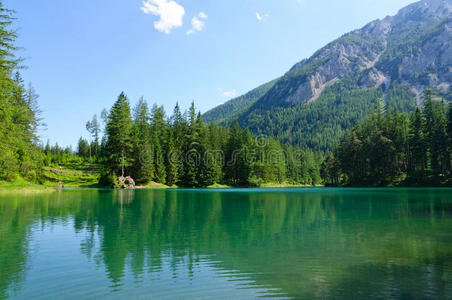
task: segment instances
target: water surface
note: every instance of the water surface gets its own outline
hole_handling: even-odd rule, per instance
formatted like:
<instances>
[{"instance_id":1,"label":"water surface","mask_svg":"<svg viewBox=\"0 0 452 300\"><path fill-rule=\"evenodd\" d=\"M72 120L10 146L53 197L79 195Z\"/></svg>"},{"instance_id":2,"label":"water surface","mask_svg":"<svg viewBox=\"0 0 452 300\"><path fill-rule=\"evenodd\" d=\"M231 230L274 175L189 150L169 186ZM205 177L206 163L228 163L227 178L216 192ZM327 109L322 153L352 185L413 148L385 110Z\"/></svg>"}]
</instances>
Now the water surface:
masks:
<instances>
[{"instance_id":1,"label":"water surface","mask_svg":"<svg viewBox=\"0 0 452 300\"><path fill-rule=\"evenodd\" d=\"M39 195L0 195L0 299L132 299L136 298L171 299L246 299L260 297L284 299L334 298L341 299L377 297L382 298L452 298L452 189L318 189L130 191L87 190L71 190Z\"/></svg>"}]
</instances>

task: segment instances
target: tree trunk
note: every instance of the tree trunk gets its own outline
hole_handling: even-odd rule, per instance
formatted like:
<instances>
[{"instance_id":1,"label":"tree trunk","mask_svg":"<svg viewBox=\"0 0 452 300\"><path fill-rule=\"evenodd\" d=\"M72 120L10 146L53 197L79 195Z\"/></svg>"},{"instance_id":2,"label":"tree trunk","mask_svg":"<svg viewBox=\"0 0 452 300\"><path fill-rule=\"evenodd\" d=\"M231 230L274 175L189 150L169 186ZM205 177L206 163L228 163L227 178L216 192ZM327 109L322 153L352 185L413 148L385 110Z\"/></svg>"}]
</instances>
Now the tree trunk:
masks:
<instances>
[{"instance_id":1,"label":"tree trunk","mask_svg":"<svg viewBox=\"0 0 452 300\"><path fill-rule=\"evenodd\" d=\"M90 143L90 164L92 164L92 149L91 146L92 148L92 143Z\"/></svg>"},{"instance_id":2,"label":"tree trunk","mask_svg":"<svg viewBox=\"0 0 452 300\"><path fill-rule=\"evenodd\" d=\"M124 177L124 150L122 150L122 175L120 176Z\"/></svg>"}]
</instances>

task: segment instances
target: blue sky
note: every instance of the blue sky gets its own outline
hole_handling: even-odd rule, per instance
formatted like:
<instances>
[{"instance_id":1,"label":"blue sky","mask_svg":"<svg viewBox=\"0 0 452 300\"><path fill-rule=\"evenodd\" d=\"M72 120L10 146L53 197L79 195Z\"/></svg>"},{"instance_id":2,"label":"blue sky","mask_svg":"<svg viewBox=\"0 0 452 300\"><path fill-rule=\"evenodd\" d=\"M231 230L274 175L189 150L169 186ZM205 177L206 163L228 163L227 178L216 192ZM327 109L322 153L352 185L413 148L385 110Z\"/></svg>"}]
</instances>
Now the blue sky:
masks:
<instances>
[{"instance_id":1,"label":"blue sky","mask_svg":"<svg viewBox=\"0 0 452 300\"><path fill-rule=\"evenodd\" d=\"M295 63L310 56L321 47L345 33L362 26L375 19L395 14L400 8L416 1L410 0L154 0L82 0L72 1L50 0L4 0L4 5L17 11L17 20L15 27L19 29L20 37L17 44L25 49L20 53L29 69L23 71L25 80L32 83L40 96L39 102L47 128L39 134L43 141L75 146L80 136L87 136L84 125L95 113L99 114L103 108L110 108L121 91L125 91L133 105L141 95L151 104L156 103L163 106L170 113L177 101L186 109L194 99L197 108L204 112L259 85L282 75Z\"/></svg>"}]
</instances>

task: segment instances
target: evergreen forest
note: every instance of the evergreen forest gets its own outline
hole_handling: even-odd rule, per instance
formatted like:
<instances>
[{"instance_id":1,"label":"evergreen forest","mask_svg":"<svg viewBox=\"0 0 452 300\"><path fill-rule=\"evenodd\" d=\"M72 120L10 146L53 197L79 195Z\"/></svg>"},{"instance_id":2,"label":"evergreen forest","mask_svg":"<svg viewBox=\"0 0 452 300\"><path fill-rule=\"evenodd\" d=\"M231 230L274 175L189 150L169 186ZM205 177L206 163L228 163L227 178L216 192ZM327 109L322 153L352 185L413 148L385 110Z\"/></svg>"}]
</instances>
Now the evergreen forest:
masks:
<instances>
[{"instance_id":1,"label":"evergreen forest","mask_svg":"<svg viewBox=\"0 0 452 300\"><path fill-rule=\"evenodd\" d=\"M118 186L118 178L131 177L137 185L146 187L154 183L167 187L222 187L227 186L248 187L303 185L358 186L447 186L452 184L451 154L452 150L452 104L433 96L432 90L427 91L422 107L416 107L413 94L405 87L394 85L385 88L355 90L356 84L351 78L328 88L316 102L257 113L259 107L257 99L274 87L275 81L270 82L218 110L206 114L207 123L193 102L188 110L182 111L178 104L169 116L162 107L155 104L151 107L142 97L133 107L125 93L121 93L110 108L85 123L89 139L80 138L76 149L47 144L43 145L37 134L43 125L38 104L38 96L33 87L25 84L20 72L23 66L21 57L17 57L16 32L13 28L14 12L5 8L0 3L0 183L24 181L39 184L48 182L65 184L52 174L64 174L63 166L74 165L84 169L73 174L90 174L99 186L112 187ZM243 108L254 106L257 110L248 116L248 126L243 126ZM214 123L215 118L223 121Z\"/></svg>"},{"instance_id":2,"label":"evergreen forest","mask_svg":"<svg viewBox=\"0 0 452 300\"><path fill-rule=\"evenodd\" d=\"M386 110L382 107L367 117L352 129L346 132L332 153L328 154L322 165L322 174L326 185L365 186L433 186L450 185L452 176L451 160L452 146L452 103L447 104L444 100L434 100L430 89L426 94L422 108L417 108L411 114L401 113L396 110Z\"/></svg>"}]
</instances>

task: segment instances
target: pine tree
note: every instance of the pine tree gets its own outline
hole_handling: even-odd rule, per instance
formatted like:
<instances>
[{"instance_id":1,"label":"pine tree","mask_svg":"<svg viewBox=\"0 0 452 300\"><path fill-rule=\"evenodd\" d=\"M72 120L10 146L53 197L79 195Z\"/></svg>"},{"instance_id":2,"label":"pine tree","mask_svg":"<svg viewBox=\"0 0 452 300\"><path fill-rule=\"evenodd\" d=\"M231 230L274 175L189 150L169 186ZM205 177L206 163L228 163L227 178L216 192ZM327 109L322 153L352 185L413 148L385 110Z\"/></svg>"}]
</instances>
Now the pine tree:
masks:
<instances>
[{"instance_id":1,"label":"pine tree","mask_svg":"<svg viewBox=\"0 0 452 300\"><path fill-rule=\"evenodd\" d=\"M207 125L206 134L207 136L203 143L207 145L205 148L209 151L204 157L208 163L212 165L212 177L214 178L214 182L220 182L223 180L222 171L222 167L224 163L224 151L223 153L225 137L224 136L224 130L220 129L217 125L211 123Z\"/></svg>"},{"instance_id":2,"label":"pine tree","mask_svg":"<svg viewBox=\"0 0 452 300\"><path fill-rule=\"evenodd\" d=\"M427 150L426 141L423 129L424 127L424 120L421 112L418 107L413 114L411 118L409 134L408 140L409 148L409 162L408 173L412 176L418 176L415 174L419 174L421 178L425 176L424 171L427 167Z\"/></svg>"},{"instance_id":3,"label":"pine tree","mask_svg":"<svg viewBox=\"0 0 452 300\"><path fill-rule=\"evenodd\" d=\"M252 169L252 160L253 158L250 152L252 143L249 131L243 131L240 127L237 121L235 121L225 148L225 152L226 162L224 168L225 179L232 185L243 186L248 185Z\"/></svg>"},{"instance_id":4,"label":"pine tree","mask_svg":"<svg viewBox=\"0 0 452 300\"><path fill-rule=\"evenodd\" d=\"M447 135L446 131L447 124L445 106L443 101L433 101L432 97L432 93L429 89L426 94L424 102L425 130L424 128L430 156L430 162L432 170L435 176L438 176L445 172L448 167L447 150Z\"/></svg>"},{"instance_id":5,"label":"pine tree","mask_svg":"<svg viewBox=\"0 0 452 300\"><path fill-rule=\"evenodd\" d=\"M448 107L447 120L447 127L448 147L448 169L449 175L452 175L452 169L451 165L452 165L451 161L452 149L452 102L450 102Z\"/></svg>"},{"instance_id":6,"label":"pine tree","mask_svg":"<svg viewBox=\"0 0 452 300\"><path fill-rule=\"evenodd\" d=\"M165 184L166 182L166 178L167 174L166 173L165 158L164 151L162 147L159 142L156 142L153 147L154 151L154 162L155 168L154 181L160 183Z\"/></svg>"},{"instance_id":7,"label":"pine tree","mask_svg":"<svg viewBox=\"0 0 452 300\"><path fill-rule=\"evenodd\" d=\"M97 119L97 115L94 115L92 119L86 123L86 128L89 133L90 133L92 140L89 144L89 154L90 162L92 165L92 158L93 152L97 157L98 153L99 141L100 126Z\"/></svg>"},{"instance_id":8,"label":"pine tree","mask_svg":"<svg viewBox=\"0 0 452 300\"><path fill-rule=\"evenodd\" d=\"M134 178L137 183L149 183L154 177L154 153L152 148L150 134L151 134L149 121L150 119L148 107L146 101L141 97L134 110L134 125L133 129L134 155L134 164L132 168Z\"/></svg>"},{"instance_id":9,"label":"pine tree","mask_svg":"<svg viewBox=\"0 0 452 300\"><path fill-rule=\"evenodd\" d=\"M81 136L78 142L77 151L77 155L81 157L85 158L89 157L90 153L89 143L84 139Z\"/></svg>"},{"instance_id":10,"label":"pine tree","mask_svg":"<svg viewBox=\"0 0 452 300\"><path fill-rule=\"evenodd\" d=\"M198 177L197 175L199 166L201 161L201 157L199 151L199 131L196 120L196 112L195 107L193 101L189 110L189 121L187 130L185 130L186 134L185 137L184 150L183 152L185 161L184 165L183 174L181 178L181 183L186 186L199 186L197 181Z\"/></svg>"},{"instance_id":11,"label":"pine tree","mask_svg":"<svg viewBox=\"0 0 452 300\"><path fill-rule=\"evenodd\" d=\"M439 157L439 165L440 163L438 175L445 175L449 172L450 166L450 154L448 150L447 122L447 113L446 106L444 100L437 102L437 116L435 126L434 136L433 138Z\"/></svg>"},{"instance_id":12,"label":"pine tree","mask_svg":"<svg viewBox=\"0 0 452 300\"><path fill-rule=\"evenodd\" d=\"M283 145L286 158L286 171L287 177L290 183L295 184L297 184L302 183L301 174L301 149L295 149L292 145L286 144L284 145Z\"/></svg>"},{"instance_id":13,"label":"pine tree","mask_svg":"<svg viewBox=\"0 0 452 300\"><path fill-rule=\"evenodd\" d=\"M11 27L14 19L12 10L5 9L0 1L0 141L0 180L13 180L19 175L31 181L38 182L41 178L43 157L37 144L37 137L36 132L40 121L39 116L39 111L37 107L37 96L32 87L27 90L24 86L20 73L15 71L18 69L20 60L16 58L15 53L16 49L15 42L17 37L16 33Z\"/></svg>"},{"instance_id":14,"label":"pine tree","mask_svg":"<svg viewBox=\"0 0 452 300\"><path fill-rule=\"evenodd\" d=\"M338 186L340 182L340 167L338 162L332 153L329 153L323 163L321 169L321 173L322 177L324 180L326 185Z\"/></svg>"},{"instance_id":15,"label":"pine tree","mask_svg":"<svg viewBox=\"0 0 452 300\"><path fill-rule=\"evenodd\" d=\"M170 128L171 134L168 139L168 151L166 157L171 164L171 169L167 175L170 179L174 176L174 183L172 178L169 182L175 184L180 183L181 177L183 176L184 168L184 159L185 159L183 154L185 150L185 139L187 128L187 122L183 117L178 102L174 109L173 114L170 119Z\"/></svg>"},{"instance_id":16,"label":"pine tree","mask_svg":"<svg viewBox=\"0 0 452 300\"><path fill-rule=\"evenodd\" d=\"M132 152L133 148L132 137L132 130L133 124L131 118L130 108L128 99L124 93L121 93L111 110L108 116L108 119L106 127L107 141L107 153L109 165L113 168L114 172L119 173L124 177L127 168L131 166L133 162L133 157Z\"/></svg>"},{"instance_id":17,"label":"pine tree","mask_svg":"<svg viewBox=\"0 0 452 300\"><path fill-rule=\"evenodd\" d=\"M340 166L347 178L350 185L362 185L365 178L365 167L364 169L365 162L363 150L363 142L359 138L356 133L352 132L353 133L347 133L341 142L339 147L337 151L337 156L340 162Z\"/></svg>"},{"instance_id":18,"label":"pine tree","mask_svg":"<svg viewBox=\"0 0 452 300\"><path fill-rule=\"evenodd\" d=\"M423 109L425 120L424 134L425 134L428 147L429 151L429 155L431 167L436 174L439 168L439 164L438 157L437 148L433 140L435 127L435 114L433 104L432 93L430 89L426 93L424 100L424 104Z\"/></svg>"},{"instance_id":19,"label":"pine tree","mask_svg":"<svg viewBox=\"0 0 452 300\"><path fill-rule=\"evenodd\" d=\"M165 166L166 164L166 184L170 186L171 186L177 183L179 179L179 165L180 167L179 155L175 145L175 140L173 134L173 130L169 130L168 133L168 143L166 155L165 157L166 161Z\"/></svg>"},{"instance_id":20,"label":"pine tree","mask_svg":"<svg viewBox=\"0 0 452 300\"><path fill-rule=\"evenodd\" d=\"M197 148L197 152L199 153L200 160L198 172L196 181L199 187L206 187L211 185L215 183L217 178L216 170L215 165L215 158L210 156L209 157L210 150L208 136L208 131L199 112L196 119L196 127L198 131L199 137L199 143Z\"/></svg>"},{"instance_id":21,"label":"pine tree","mask_svg":"<svg viewBox=\"0 0 452 300\"><path fill-rule=\"evenodd\" d=\"M164 184L166 183L166 178L165 153L165 148L167 133L167 125L164 120L165 114L163 107L159 107L155 104L152 109L151 115L151 138L154 151L154 166L155 170L154 177L154 181Z\"/></svg>"}]
</instances>

